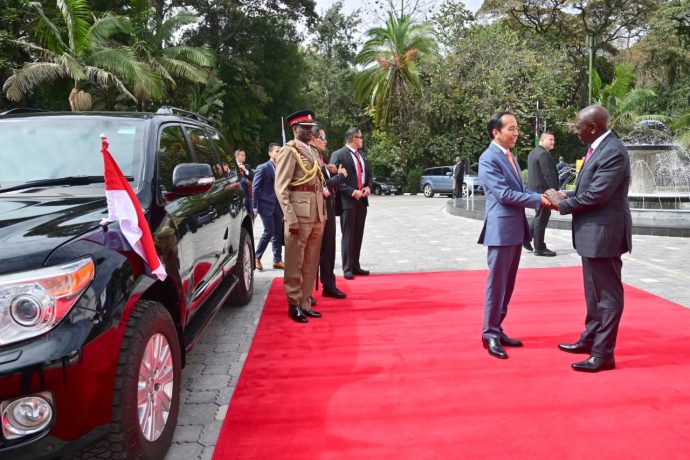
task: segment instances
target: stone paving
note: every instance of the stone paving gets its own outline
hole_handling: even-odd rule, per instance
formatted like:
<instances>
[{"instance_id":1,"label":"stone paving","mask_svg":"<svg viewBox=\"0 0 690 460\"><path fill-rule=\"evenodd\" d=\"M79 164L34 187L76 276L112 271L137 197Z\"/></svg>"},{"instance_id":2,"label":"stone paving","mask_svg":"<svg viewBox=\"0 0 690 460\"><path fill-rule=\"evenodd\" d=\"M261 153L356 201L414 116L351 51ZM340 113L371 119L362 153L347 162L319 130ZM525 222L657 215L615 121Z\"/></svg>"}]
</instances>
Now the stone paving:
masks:
<instances>
[{"instance_id":1,"label":"stone paving","mask_svg":"<svg viewBox=\"0 0 690 460\"><path fill-rule=\"evenodd\" d=\"M271 269L270 247L263 259L265 270L255 272L254 298L244 307L223 307L188 358L182 377L181 406L173 444L165 460L210 459L234 390L253 338L270 284L275 277L282 276L282 271ZM378 273L486 269L486 250L476 242L482 226L481 221L451 215L446 211L447 197L426 198L421 195L371 197L361 259L362 267ZM690 238L647 236L633 236L633 253L624 255L623 275L624 282L690 308L690 273L688 261L690 257ZM557 257L538 257L524 251L520 267L543 267L580 266L580 260L572 246L570 230L547 229L545 240L548 247L558 253ZM337 239L336 276L342 276L339 258L339 229ZM340 278L337 286L347 292L348 281ZM259 218L254 232L256 241L262 232Z\"/></svg>"}]
</instances>

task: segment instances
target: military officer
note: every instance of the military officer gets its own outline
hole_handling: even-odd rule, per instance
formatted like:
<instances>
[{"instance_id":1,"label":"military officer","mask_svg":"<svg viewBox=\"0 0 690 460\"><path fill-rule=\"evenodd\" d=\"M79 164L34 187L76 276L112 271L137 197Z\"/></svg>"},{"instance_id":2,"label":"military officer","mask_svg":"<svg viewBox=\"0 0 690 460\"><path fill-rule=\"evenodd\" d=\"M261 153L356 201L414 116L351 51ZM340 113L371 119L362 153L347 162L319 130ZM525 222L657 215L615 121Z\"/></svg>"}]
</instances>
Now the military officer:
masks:
<instances>
[{"instance_id":1,"label":"military officer","mask_svg":"<svg viewBox=\"0 0 690 460\"><path fill-rule=\"evenodd\" d=\"M283 146L278 154L276 163L275 192L284 215L284 232L285 259L284 286L289 306L288 313L295 322L308 323L308 317L319 318L322 314L313 310L310 300L319 264L320 249L326 218L325 202L323 194L324 180L319 153L310 143L313 137L312 128L316 123L314 111L309 110L301 110L290 115L285 119L293 131L294 139Z\"/></svg>"}]
</instances>

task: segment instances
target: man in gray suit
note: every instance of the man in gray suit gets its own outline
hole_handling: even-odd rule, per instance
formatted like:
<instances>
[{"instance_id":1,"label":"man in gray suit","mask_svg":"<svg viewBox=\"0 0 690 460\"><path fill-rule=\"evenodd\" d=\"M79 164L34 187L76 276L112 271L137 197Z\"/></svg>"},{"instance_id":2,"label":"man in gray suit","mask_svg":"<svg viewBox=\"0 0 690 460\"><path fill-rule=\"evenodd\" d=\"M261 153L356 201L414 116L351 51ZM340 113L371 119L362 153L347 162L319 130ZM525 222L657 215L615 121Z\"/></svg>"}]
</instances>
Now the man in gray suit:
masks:
<instances>
[{"instance_id":1,"label":"man in gray suit","mask_svg":"<svg viewBox=\"0 0 690 460\"><path fill-rule=\"evenodd\" d=\"M516 145L518 137L518 126L516 118L509 112L503 111L492 116L486 125L491 143L479 158L479 179L484 189L486 198L484 224L478 243L487 246L487 262L489 269L485 295L482 343L490 355L502 359L509 358L503 346L519 347L524 344L519 340L509 337L503 330L502 324L507 314L509 304L514 288L523 242L532 239L524 208L529 207L536 209L550 205L548 200L540 194L527 191L524 186L517 158L508 150Z\"/></svg>"},{"instance_id":2,"label":"man in gray suit","mask_svg":"<svg viewBox=\"0 0 690 460\"><path fill-rule=\"evenodd\" d=\"M555 138L552 132L543 132L539 139L539 144L529 153L527 161L528 169L528 190L542 194L550 188L559 189L558 179L555 162L551 154L555 144ZM544 256L551 257L557 254L553 251L549 250L544 243L544 238L545 232L551 213L551 209L547 208L540 208L535 212L535 216L530 223L530 229L533 234L533 238L534 248L527 242L522 246L529 250L533 250L535 256Z\"/></svg>"},{"instance_id":3,"label":"man in gray suit","mask_svg":"<svg viewBox=\"0 0 690 460\"><path fill-rule=\"evenodd\" d=\"M574 247L582 258L585 299L587 308L584 331L575 344L559 344L559 349L572 353L590 354L589 359L571 364L575 371L596 372L615 368L614 350L624 303L624 295L621 277L622 264L621 255L632 250L632 221L627 197L630 180L630 163L627 151L616 135L608 129L610 114L603 106L591 105L578 112L575 123L575 131L583 144L590 144L585 160L576 180L576 190L568 192L548 190L545 196L559 209L561 214L572 214L572 231Z\"/></svg>"}]
</instances>

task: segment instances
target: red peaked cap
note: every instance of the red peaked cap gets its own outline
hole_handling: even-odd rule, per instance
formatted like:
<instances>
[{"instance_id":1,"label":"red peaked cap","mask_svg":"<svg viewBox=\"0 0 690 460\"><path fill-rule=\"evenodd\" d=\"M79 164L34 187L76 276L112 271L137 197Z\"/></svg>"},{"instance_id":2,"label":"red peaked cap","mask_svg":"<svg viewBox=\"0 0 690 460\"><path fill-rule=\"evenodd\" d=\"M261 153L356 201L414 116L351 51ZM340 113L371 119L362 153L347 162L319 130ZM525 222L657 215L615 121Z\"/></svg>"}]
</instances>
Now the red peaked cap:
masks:
<instances>
[{"instance_id":1,"label":"red peaked cap","mask_svg":"<svg viewBox=\"0 0 690 460\"><path fill-rule=\"evenodd\" d=\"M288 122L289 126L293 126L297 124L307 126L313 126L317 124L315 120L315 113L311 110L302 110L294 112L286 117L286 121Z\"/></svg>"}]
</instances>

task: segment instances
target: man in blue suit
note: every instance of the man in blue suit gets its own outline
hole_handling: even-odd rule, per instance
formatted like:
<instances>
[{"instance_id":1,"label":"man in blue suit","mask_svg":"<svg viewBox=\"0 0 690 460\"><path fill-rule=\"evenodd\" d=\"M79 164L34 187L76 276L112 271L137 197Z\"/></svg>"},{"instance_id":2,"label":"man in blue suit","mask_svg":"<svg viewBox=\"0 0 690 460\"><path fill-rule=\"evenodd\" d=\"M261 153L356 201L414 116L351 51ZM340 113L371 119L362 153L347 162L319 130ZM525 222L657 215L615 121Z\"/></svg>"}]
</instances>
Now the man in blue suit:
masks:
<instances>
[{"instance_id":1,"label":"man in blue suit","mask_svg":"<svg viewBox=\"0 0 690 460\"><path fill-rule=\"evenodd\" d=\"M504 332L502 326L514 288L523 242L530 241L532 237L524 209L528 207L536 209L549 205L548 200L540 194L527 191L524 185L517 159L509 150L516 145L519 133L516 118L509 112L499 112L491 117L487 126L491 143L481 156L479 162L479 179L484 189L486 206L484 224L478 243L488 246L487 260L489 269L485 297L482 343L491 356L503 359L509 358L503 346L519 347L523 345L520 340L509 338Z\"/></svg>"},{"instance_id":2,"label":"man in blue suit","mask_svg":"<svg viewBox=\"0 0 690 460\"><path fill-rule=\"evenodd\" d=\"M614 350L624 304L624 292L621 278L622 264L621 254L632 250L632 221L628 198L628 192L631 174L629 156L625 147L614 133L608 129L610 114L603 106L593 105L583 109L577 114L574 129L583 144L591 144L577 178L575 191L564 192L551 189L546 192L547 198L559 208L560 214L572 214L572 233L573 245L582 259L583 276L586 307L585 330L576 342L559 344L559 349L571 353L591 354L589 358L572 364L574 370L584 372L596 372L615 368Z\"/></svg>"},{"instance_id":3,"label":"man in blue suit","mask_svg":"<svg viewBox=\"0 0 690 460\"><path fill-rule=\"evenodd\" d=\"M258 213L261 218L264 229L256 248L255 259L256 269L263 270L261 260L270 240L272 244L273 254L273 268L284 269L284 264L282 260L283 232L283 214L278 202L274 189L275 173L275 158L280 149L280 144L272 143L269 147L269 161L259 165L254 174L252 202L252 207L254 214Z\"/></svg>"}]
</instances>

